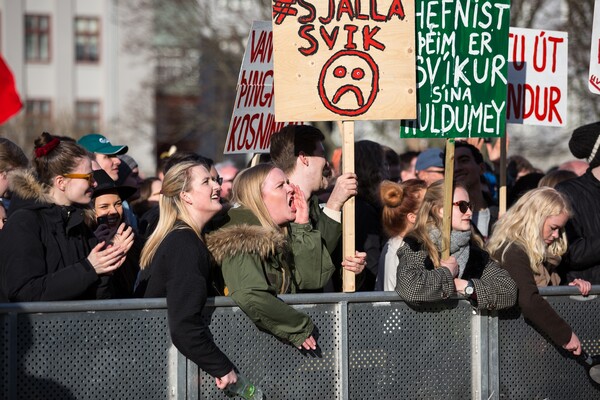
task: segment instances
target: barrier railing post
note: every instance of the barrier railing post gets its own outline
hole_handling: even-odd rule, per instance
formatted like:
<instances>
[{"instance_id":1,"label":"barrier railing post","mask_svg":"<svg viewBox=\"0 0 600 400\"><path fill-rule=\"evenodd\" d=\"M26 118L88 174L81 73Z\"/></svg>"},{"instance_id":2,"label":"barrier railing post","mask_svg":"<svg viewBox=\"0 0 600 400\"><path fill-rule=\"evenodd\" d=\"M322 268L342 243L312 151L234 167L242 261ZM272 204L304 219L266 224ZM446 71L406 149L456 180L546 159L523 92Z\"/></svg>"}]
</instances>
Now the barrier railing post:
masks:
<instances>
[{"instance_id":1,"label":"barrier railing post","mask_svg":"<svg viewBox=\"0 0 600 400\"><path fill-rule=\"evenodd\" d=\"M486 319L478 312L473 315L471 319L471 369L472 377L471 381L472 391L472 400L479 400L484 399L484 393L487 393L484 388L486 379L484 377L487 372L487 354L484 354L484 350L486 346L487 338Z\"/></svg>"},{"instance_id":2,"label":"barrier railing post","mask_svg":"<svg viewBox=\"0 0 600 400\"><path fill-rule=\"evenodd\" d=\"M17 356L19 343L18 342L17 334L18 326L18 314L13 312L8 313L8 342L9 346L8 351L8 399L12 400L17 398L17 384L18 362Z\"/></svg>"},{"instance_id":3,"label":"barrier railing post","mask_svg":"<svg viewBox=\"0 0 600 400\"><path fill-rule=\"evenodd\" d=\"M348 337L348 301L342 301L339 303L340 311L340 331L341 345L339 348L340 353L339 355L341 372L340 370L340 383L341 387L339 392L342 400L346 400L349 399L349 361L350 353Z\"/></svg>"},{"instance_id":4,"label":"barrier railing post","mask_svg":"<svg viewBox=\"0 0 600 400\"><path fill-rule=\"evenodd\" d=\"M488 336L489 340L488 355L488 390L489 392L488 399L493 400L498 400L500 397L499 393L500 389L499 376L499 338L498 317L498 313L495 311L489 314L488 323Z\"/></svg>"}]
</instances>

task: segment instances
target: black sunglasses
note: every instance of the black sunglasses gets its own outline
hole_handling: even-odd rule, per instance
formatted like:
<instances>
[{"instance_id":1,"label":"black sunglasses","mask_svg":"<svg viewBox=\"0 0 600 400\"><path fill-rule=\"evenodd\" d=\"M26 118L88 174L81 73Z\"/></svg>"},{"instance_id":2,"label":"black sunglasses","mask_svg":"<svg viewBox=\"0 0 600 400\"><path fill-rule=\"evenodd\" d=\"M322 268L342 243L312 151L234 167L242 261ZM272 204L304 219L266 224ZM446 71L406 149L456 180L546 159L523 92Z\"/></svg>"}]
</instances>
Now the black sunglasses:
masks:
<instances>
[{"instance_id":1,"label":"black sunglasses","mask_svg":"<svg viewBox=\"0 0 600 400\"><path fill-rule=\"evenodd\" d=\"M460 201L451 203L454 205L459 207L460 212L464 214L465 212L466 214L467 210L472 210L472 204L469 202L462 200Z\"/></svg>"}]
</instances>

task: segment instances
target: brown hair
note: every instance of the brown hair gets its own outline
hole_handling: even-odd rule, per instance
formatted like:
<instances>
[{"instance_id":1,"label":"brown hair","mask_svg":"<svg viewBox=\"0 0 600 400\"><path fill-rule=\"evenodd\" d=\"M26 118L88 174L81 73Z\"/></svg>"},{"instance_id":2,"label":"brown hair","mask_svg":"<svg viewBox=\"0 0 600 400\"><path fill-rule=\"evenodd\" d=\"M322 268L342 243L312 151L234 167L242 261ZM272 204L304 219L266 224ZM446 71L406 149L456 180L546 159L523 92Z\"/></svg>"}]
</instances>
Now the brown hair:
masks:
<instances>
[{"instance_id":1,"label":"brown hair","mask_svg":"<svg viewBox=\"0 0 600 400\"><path fill-rule=\"evenodd\" d=\"M272 162L288 176L294 169L296 164L296 160L300 153L302 152L309 156L313 155L317 147L317 144L325 139L324 134L318 129L312 126L306 125L288 125L271 136L270 154Z\"/></svg>"},{"instance_id":2,"label":"brown hair","mask_svg":"<svg viewBox=\"0 0 600 400\"><path fill-rule=\"evenodd\" d=\"M380 190L381 201L383 205L382 218L382 223L383 229L388 237L394 237L399 235L406 230L408 223L406 218L409 213L417 213L422 201L422 196L420 196L420 192L427 189L427 185L425 181L417 179L411 179L401 184L386 180L381 183Z\"/></svg>"},{"instance_id":3,"label":"brown hair","mask_svg":"<svg viewBox=\"0 0 600 400\"><path fill-rule=\"evenodd\" d=\"M0 172L6 172L11 170L15 168L26 168L28 164L28 160L21 148L11 141L5 138L0 138Z\"/></svg>"},{"instance_id":4,"label":"brown hair","mask_svg":"<svg viewBox=\"0 0 600 400\"><path fill-rule=\"evenodd\" d=\"M538 187L548 187L555 188L557 184L567 180L576 178L579 176L575 172L568 170L555 170L548 173L543 177L542 177L538 183Z\"/></svg>"},{"instance_id":5,"label":"brown hair","mask_svg":"<svg viewBox=\"0 0 600 400\"><path fill-rule=\"evenodd\" d=\"M41 136L34 142L35 146L34 155L32 163L35 171L40 182L48 186L52 186L53 179L57 176L69 173L75 169L79 161L84 158L88 158L88 154L86 150L74 142L68 141L60 141L53 147L49 143L54 140L59 140L47 132L43 132ZM43 148L45 154L35 155L37 150Z\"/></svg>"}]
</instances>

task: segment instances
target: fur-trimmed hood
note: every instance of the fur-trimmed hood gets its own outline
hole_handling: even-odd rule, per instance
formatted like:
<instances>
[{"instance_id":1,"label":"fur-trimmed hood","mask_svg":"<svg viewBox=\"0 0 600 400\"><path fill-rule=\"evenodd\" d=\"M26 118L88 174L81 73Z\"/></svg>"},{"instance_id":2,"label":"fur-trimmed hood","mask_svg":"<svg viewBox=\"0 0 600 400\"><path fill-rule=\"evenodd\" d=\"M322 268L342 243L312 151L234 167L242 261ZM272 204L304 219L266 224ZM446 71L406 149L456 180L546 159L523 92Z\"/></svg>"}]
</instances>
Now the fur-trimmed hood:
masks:
<instances>
[{"instance_id":1,"label":"fur-trimmed hood","mask_svg":"<svg viewBox=\"0 0 600 400\"><path fill-rule=\"evenodd\" d=\"M284 233L271 229L253 225L242 224L227 226L205 236L207 246L214 258L217 264L221 265L225 258L247 253L258 255L261 259L265 260L275 255L287 251L288 245Z\"/></svg>"},{"instance_id":2,"label":"fur-trimmed hood","mask_svg":"<svg viewBox=\"0 0 600 400\"><path fill-rule=\"evenodd\" d=\"M22 169L18 169L13 171L9 174L10 188L13 193L13 196L16 196L23 200L31 202L46 204L52 204L53 200L49 194L49 189L39 181L31 169L24 170Z\"/></svg>"}]
</instances>

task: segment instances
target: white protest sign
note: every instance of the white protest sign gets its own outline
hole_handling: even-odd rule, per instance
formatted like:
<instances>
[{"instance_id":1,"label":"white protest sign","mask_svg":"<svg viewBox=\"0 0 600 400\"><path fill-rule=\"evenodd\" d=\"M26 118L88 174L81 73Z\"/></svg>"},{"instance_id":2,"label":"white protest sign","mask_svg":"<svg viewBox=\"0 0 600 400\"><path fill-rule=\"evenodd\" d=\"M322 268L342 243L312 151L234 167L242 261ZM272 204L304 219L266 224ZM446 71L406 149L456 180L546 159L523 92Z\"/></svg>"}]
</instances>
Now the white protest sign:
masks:
<instances>
[{"instance_id":1,"label":"white protest sign","mask_svg":"<svg viewBox=\"0 0 600 400\"><path fill-rule=\"evenodd\" d=\"M507 122L526 125L565 126L567 118L568 56L568 33L564 32L532 29L515 28L511 27L509 35L509 51L507 107Z\"/></svg>"},{"instance_id":2,"label":"white protest sign","mask_svg":"<svg viewBox=\"0 0 600 400\"><path fill-rule=\"evenodd\" d=\"M596 0L594 6L593 26L592 31L591 44L590 59L589 74L588 87L591 92L595 94L600 94L600 0Z\"/></svg>"},{"instance_id":3,"label":"white protest sign","mask_svg":"<svg viewBox=\"0 0 600 400\"><path fill-rule=\"evenodd\" d=\"M225 144L224 154L263 153L269 153L271 135L290 123L275 121L273 98L274 94L273 77L273 45L272 26L270 21L254 21L249 37L238 80L236 97L227 137Z\"/></svg>"}]
</instances>

